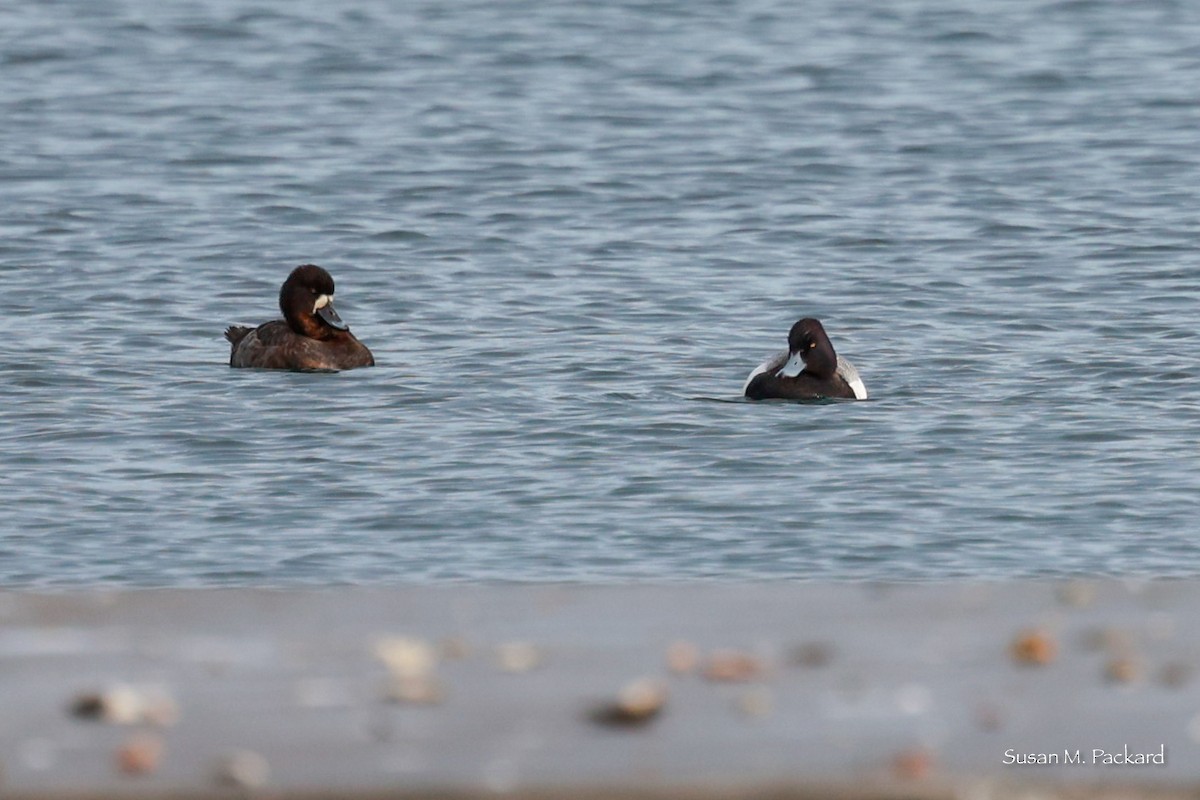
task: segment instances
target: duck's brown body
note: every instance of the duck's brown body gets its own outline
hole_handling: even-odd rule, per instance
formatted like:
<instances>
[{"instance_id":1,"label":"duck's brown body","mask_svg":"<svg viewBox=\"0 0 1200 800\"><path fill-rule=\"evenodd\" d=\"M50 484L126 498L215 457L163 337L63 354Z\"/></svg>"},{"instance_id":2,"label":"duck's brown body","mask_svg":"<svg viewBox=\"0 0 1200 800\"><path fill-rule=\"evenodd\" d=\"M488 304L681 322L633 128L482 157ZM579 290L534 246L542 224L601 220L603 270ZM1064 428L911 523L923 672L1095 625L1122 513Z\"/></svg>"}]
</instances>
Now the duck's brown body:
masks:
<instances>
[{"instance_id":1,"label":"duck's brown body","mask_svg":"<svg viewBox=\"0 0 1200 800\"><path fill-rule=\"evenodd\" d=\"M297 334L281 319L252 328L241 326L229 326L224 335L232 344L229 366L272 369L303 370L343 370L374 365L373 353L349 331L342 331L332 338L320 340Z\"/></svg>"}]
</instances>

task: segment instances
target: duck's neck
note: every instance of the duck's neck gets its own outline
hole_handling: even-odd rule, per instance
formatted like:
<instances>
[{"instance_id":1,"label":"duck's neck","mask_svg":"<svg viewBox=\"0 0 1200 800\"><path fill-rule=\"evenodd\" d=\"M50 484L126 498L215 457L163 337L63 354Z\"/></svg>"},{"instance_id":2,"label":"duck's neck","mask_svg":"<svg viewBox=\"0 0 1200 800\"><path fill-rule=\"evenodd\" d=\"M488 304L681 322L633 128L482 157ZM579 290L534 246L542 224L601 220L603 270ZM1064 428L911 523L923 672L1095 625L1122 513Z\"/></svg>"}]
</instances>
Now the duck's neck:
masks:
<instances>
[{"instance_id":1,"label":"duck's neck","mask_svg":"<svg viewBox=\"0 0 1200 800\"><path fill-rule=\"evenodd\" d=\"M285 313L285 318L290 328L298 334L316 340L325 341L337 338L343 332L333 329L314 316L310 315L294 314Z\"/></svg>"},{"instance_id":2,"label":"duck's neck","mask_svg":"<svg viewBox=\"0 0 1200 800\"><path fill-rule=\"evenodd\" d=\"M837 366L837 356L831 344L824 342L811 349L805 362L803 373L821 380L828 380L836 374Z\"/></svg>"}]
</instances>

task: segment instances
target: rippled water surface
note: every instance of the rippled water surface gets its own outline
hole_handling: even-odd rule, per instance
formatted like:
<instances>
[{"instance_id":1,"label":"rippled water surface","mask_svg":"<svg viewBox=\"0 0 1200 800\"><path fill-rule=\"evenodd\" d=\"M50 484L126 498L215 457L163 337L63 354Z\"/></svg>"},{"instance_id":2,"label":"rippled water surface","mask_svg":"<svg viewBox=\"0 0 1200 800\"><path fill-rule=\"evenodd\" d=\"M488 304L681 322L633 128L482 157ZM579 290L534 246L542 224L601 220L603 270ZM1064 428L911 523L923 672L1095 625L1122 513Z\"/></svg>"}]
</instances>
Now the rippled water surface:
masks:
<instances>
[{"instance_id":1,"label":"rippled water surface","mask_svg":"<svg viewBox=\"0 0 1200 800\"><path fill-rule=\"evenodd\" d=\"M0 416L0 583L5 586L738 578L924 579L1076 574L1200 574L1200 371L1197 367L1200 288L1200 7L1188 3L831 1L493 2L77 1L0 5L0 260L5 328ZM293 265L315 261L335 274L340 314L375 352L379 367L335 375L229 370L222 328L276 317L277 288ZM801 316L819 316L873 394L863 403L755 404L739 400L742 382Z\"/></svg>"}]
</instances>

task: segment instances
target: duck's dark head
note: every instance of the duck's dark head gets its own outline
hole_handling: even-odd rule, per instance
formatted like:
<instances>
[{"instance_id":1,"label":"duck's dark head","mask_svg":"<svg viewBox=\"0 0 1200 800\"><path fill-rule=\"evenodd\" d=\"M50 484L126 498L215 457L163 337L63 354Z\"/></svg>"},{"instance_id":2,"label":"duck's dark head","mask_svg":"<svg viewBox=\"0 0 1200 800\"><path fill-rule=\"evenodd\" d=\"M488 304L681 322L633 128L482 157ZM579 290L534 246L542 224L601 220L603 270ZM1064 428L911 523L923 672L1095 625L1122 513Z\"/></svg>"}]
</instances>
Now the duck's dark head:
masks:
<instances>
[{"instance_id":1,"label":"duck's dark head","mask_svg":"<svg viewBox=\"0 0 1200 800\"><path fill-rule=\"evenodd\" d=\"M334 309L333 298L335 289L333 279L329 273L321 267L309 264L300 266L293 270L280 290L279 303L284 316L292 330L307 337L321 340L331 338L349 329Z\"/></svg>"},{"instance_id":2,"label":"duck's dark head","mask_svg":"<svg viewBox=\"0 0 1200 800\"><path fill-rule=\"evenodd\" d=\"M837 355L821 323L814 318L804 318L795 323L789 332L788 341L790 358L777 375L784 377L795 377L803 373L818 379L831 379L837 370Z\"/></svg>"}]
</instances>

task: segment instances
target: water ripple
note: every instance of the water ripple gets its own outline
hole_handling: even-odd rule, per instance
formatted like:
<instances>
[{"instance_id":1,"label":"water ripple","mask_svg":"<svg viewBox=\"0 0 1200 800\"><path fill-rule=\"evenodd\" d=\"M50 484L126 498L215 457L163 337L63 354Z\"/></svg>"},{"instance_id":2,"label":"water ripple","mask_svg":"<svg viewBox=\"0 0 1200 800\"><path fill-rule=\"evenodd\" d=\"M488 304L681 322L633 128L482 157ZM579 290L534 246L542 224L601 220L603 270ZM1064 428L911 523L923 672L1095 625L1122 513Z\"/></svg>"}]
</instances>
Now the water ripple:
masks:
<instances>
[{"instance_id":1,"label":"water ripple","mask_svg":"<svg viewBox=\"0 0 1200 800\"><path fill-rule=\"evenodd\" d=\"M326 583L444 580L915 579L1079 574L1195 576L1200 552L1189 533L1200 485L1195 315L1197 224L1196 12L1187 6L1056 2L938 9L913 3L816 2L801 14L784 2L431 4L350 9L303 0L278 10L250 0L206 0L180 11L169 4L17 4L0 10L0 61L13 77L0 95L0 262L9 321L20 321L3 346L0 583L20 585ZM379 367L335 376L229 371L223 326L272 318L281 277L306 260L324 264L337 278L339 311L377 354ZM872 389L869 403L755 404L739 400L742 381L802 315L819 316Z\"/></svg>"}]
</instances>

